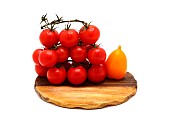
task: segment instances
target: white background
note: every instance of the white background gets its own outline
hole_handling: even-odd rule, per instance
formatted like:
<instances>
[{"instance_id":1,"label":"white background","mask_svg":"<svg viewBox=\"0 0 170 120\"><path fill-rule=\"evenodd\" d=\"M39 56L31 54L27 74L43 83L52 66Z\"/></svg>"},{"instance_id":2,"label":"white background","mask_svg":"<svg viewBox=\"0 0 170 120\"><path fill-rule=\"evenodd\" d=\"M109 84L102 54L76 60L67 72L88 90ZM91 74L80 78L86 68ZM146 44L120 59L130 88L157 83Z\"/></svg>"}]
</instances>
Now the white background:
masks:
<instances>
[{"instance_id":1,"label":"white background","mask_svg":"<svg viewBox=\"0 0 170 120\"><path fill-rule=\"evenodd\" d=\"M154 119L156 118L166 120L170 119L169 110L170 112L170 56L170 46L169 42L170 38L170 4L169 0L103 0L99 1L95 0L67 0L46 0L37 1L30 0L26 1L22 0L5 0L0 2L0 112L0 120L6 120L15 119L19 120L28 119L36 119L47 120L61 119L88 120L93 119L98 120L111 119L122 120L129 119L133 120ZM34 83L37 76L34 70L34 65L32 59L32 52L37 48L42 47L39 41L40 27L40 18L44 13L48 13L49 18L53 19L56 13L66 19L80 19L88 22L93 21L92 24L97 25L101 32L101 35L98 43L102 43L102 47L107 51L107 54L116 49L119 44L122 46L122 50L126 53L128 60L128 71L134 75L138 83L138 90L136 95L127 102L122 105L95 110L82 110L61 108L47 103L39 99L34 90ZM79 26L72 25L78 30Z\"/></svg>"}]
</instances>

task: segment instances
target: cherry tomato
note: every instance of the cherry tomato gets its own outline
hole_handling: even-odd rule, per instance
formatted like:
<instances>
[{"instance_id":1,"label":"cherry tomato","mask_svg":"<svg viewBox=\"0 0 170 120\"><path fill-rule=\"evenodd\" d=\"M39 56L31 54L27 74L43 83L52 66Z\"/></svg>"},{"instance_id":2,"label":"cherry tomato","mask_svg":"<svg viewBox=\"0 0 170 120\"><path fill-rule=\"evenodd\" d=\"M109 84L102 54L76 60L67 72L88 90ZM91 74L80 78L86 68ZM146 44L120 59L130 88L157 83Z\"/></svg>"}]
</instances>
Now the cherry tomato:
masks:
<instances>
[{"instance_id":1,"label":"cherry tomato","mask_svg":"<svg viewBox=\"0 0 170 120\"><path fill-rule=\"evenodd\" d=\"M39 55L43 50L41 49L37 49L33 52L32 57L35 64L40 64L38 59Z\"/></svg>"},{"instance_id":2,"label":"cherry tomato","mask_svg":"<svg viewBox=\"0 0 170 120\"><path fill-rule=\"evenodd\" d=\"M68 59L69 55L69 51L66 47L62 46L60 46L56 49L58 50L55 50L56 53L58 57L58 62L64 62Z\"/></svg>"},{"instance_id":3,"label":"cherry tomato","mask_svg":"<svg viewBox=\"0 0 170 120\"><path fill-rule=\"evenodd\" d=\"M88 73L88 80L92 81L93 82L100 82L104 80L106 76L106 68L102 65L94 65L89 69L87 75Z\"/></svg>"},{"instance_id":4,"label":"cherry tomato","mask_svg":"<svg viewBox=\"0 0 170 120\"><path fill-rule=\"evenodd\" d=\"M94 65L104 64L106 57L106 53L104 49L99 47L95 48L90 49L87 55L87 57L90 63L92 63Z\"/></svg>"},{"instance_id":5,"label":"cherry tomato","mask_svg":"<svg viewBox=\"0 0 170 120\"><path fill-rule=\"evenodd\" d=\"M58 32L55 30L51 31L50 29L44 29L40 34L39 38L42 45L43 45L48 48L52 47L56 44L57 44L59 40L58 39Z\"/></svg>"},{"instance_id":6,"label":"cherry tomato","mask_svg":"<svg viewBox=\"0 0 170 120\"><path fill-rule=\"evenodd\" d=\"M66 47L71 47L75 46L78 42L79 41L79 37L77 31L76 31L73 29L65 30L65 29L61 31L59 35L59 40L62 45Z\"/></svg>"},{"instance_id":7,"label":"cherry tomato","mask_svg":"<svg viewBox=\"0 0 170 120\"><path fill-rule=\"evenodd\" d=\"M40 64L45 67L52 67L57 63L58 59L57 55L56 54L53 50L46 50L42 51L39 55L38 59Z\"/></svg>"},{"instance_id":8,"label":"cherry tomato","mask_svg":"<svg viewBox=\"0 0 170 120\"><path fill-rule=\"evenodd\" d=\"M74 85L79 85L85 82L87 75L87 73L84 67L80 66L74 68L73 67L68 70L67 77L70 83Z\"/></svg>"},{"instance_id":9,"label":"cherry tomato","mask_svg":"<svg viewBox=\"0 0 170 120\"><path fill-rule=\"evenodd\" d=\"M80 30L79 32L79 36L83 43L88 44L95 44L99 38L100 37L100 33L99 29L95 26L93 25L89 25L87 29L83 26Z\"/></svg>"},{"instance_id":10,"label":"cherry tomato","mask_svg":"<svg viewBox=\"0 0 170 120\"><path fill-rule=\"evenodd\" d=\"M87 51L85 46L76 46L72 48L70 54L72 60L76 62L81 62L85 61L85 60L87 56Z\"/></svg>"},{"instance_id":11,"label":"cherry tomato","mask_svg":"<svg viewBox=\"0 0 170 120\"><path fill-rule=\"evenodd\" d=\"M60 84L64 82L66 78L67 74L65 68L59 68L53 67L55 68L49 68L47 72L47 78L50 83L55 84Z\"/></svg>"},{"instance_id":12,"label":"cherry tomato","mask_svg":"<svg viewBox=\"0 0 170 120\"><path fill-rule=\"evenodd\" d=\"M44 77L48 74L47 73L48 68L45 67L40 65L41 64L36 64L35 66L35 70L38 75L39 76Z\"/></svg>"}]
</instances>

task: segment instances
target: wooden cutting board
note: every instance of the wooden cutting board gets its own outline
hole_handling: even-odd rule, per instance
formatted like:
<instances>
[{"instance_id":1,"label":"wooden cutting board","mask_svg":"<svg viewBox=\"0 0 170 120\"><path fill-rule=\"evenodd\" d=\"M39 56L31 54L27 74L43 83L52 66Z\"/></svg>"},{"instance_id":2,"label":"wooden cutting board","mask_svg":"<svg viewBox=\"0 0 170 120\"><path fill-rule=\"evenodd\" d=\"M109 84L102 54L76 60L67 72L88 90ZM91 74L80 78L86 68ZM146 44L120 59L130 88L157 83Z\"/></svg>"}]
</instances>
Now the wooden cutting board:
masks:
<instances>
[{"instance_id":1,"label":"wooden cutting board","mask_svg":"<svg viewBox=\"0 0 170 120\"><path fill-rule=\"evenodd\" d=\"M113 106L121 104L127 101L133 96L136 94L137 88L137 82L133 76L133 75L128 72L127 71L125 78L119 81L115 80L107 79L104 82L96 84L92 83L88 81L84 84L80 86L74 86L70 85L67 81L61 85L53 85L48 82L47 78L37 77L35 83L35 90L39 97L43 100L47 102L61 107L72 108L94 109L101 108L108 106Z\"/></svg>"}]
</instances>

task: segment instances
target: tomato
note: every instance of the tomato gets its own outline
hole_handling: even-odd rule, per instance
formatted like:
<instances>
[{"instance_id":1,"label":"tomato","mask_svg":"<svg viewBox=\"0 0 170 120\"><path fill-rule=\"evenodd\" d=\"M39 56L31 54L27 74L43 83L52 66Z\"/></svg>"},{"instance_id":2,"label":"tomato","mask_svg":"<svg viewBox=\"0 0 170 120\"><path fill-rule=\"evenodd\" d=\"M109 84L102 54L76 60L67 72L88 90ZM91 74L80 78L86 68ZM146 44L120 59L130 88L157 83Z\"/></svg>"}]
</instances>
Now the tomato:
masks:
<instances>
[{"instance_id":1,"label":"tomato","mask_svg":"<svg viewBox=\"0 0 170 120\"><path fill-rule=\"evenodd\" d=\"M70 52L71 59L76 62L81 62L85 61L85 60L87 56L87 51L85 46L76 46L72 48Z\"/></svg>"},{"instance_id":2,"label":"tomato","mask_svg":"<svg viewBox=\"0 0 170 120\"><path fill-rule=\"evenodd\" d=\"M100 37L100 33L99 29L95 26L93 25L89 25L87 29L83 26L80 30L79 32L79 36L82 42L86 44L95 44L99 38Z\"/></svg>"},{"instance_id":3,"label":"tomato","mask_svg":"<svg viewBox=\"0 0 170 120\"><path fill-rule=\"evenodd\" d=\"M46 50L42 51L39 55L38 59L40 64L45 67L52 67L57 63L58 59L57 55L56 54L53 50Z\"/></svg>"},{"instance_id":4,"label":"tomato","mask_svg":"<svg viewBox=\"0 0 170 120\"><path fill-rule=\"evenodd\" d=\"M36 64L35 66L35 70L38 75L39 76L44 77L48 74L47 73L48 68L44 67L39 64Z\"/></svg>"},{"instance_id":5,"label":"tomato","mask_svg":"<svg viewBox=\"0 0 170 120\"><path fill-rule=\"evenodd\" d=\"M104 64L106 57L106 53L104 49L99 47L95 48L93 48L88 51L87 57L90 63L92 63L94 65Z\"/></svg>"},{"instance_id":6,"label":"tomato","mask_svg":"<svg viewBox=\"0 0 170 120\"><path fill-rule=\"evenodd\" d=\"M73 67L68 70L67 77L69 82L74 85L79 85L85 82L87 75L87 73L84 67L80 66L74 68Z\"/></svg>"},{"instance_id":7,"label":"tomato","mask_svg":"<svg viewBox=\"0 0 170 120\"><path fill-rule=\"evenodd\" d=\"M39 55L43 50L41 49L37 49L33 52L32 57L35 64L40 64L38 59Z\"/></svg>"},{"instance_id":8,"label":"tomato","mask_svg":"<svg viewBox=\"0 0 170 120\"><path fill-rule=\"evenodd\" d=\"M63 46L60 46L56 49L58 50L55 50L56 53L58 57L58 62L64 62L68 59L69 55L69 51L68 48L67 48Z\"/></svg>"},{"instance_id":9,"label":"tomato","mask_svg":"<svg viewBox=\"0 0 170 120\"><path fill-rule=\"evenodd\" d=\"M55 30L51 31L50 29L44 29L40 34L39 38L42 45L43 45L48 48L52 47L56 44L57 44L59 40L58 39L58 32Z\"/></svg>"},{"instance_id":10,"label":"tomato","mask_svg":"<svg viewBox=\"0 0 170 120\"><path fill-rule=\"evenodd\" d=\"M88 80L92 81L93 82L103 82L101 81L105 80L106 74L106 68L102 65L94 65L89 69L87 75L88 73Z\"/></svg>"},{"instance_id":11,"label":"tomato","mask_svg":"<svg viewBox=\"0 0 170 120\"><path fill-rule=\"evenodd\" d=\"M78 45L79 37L77 31L73 30L75 29L71 29L65 30L65 29L61 31L59 35L59 40L62 45L66 47L72 47L76 45L77 43Z\"/></svg>"},{"instance_id":12,"label":"tomato","mask_svg":"<svg viewBox=\"0 0 170 120\"><path fill-rule=\"evenodd\" d=\"M105 64L107 72L107 77L112 79L116 79L119 80L125 77L127 68L127 59L125 53L121 50L121 46L118 47L118 48L111 53L107 59Z\"/></svg>"},{"instance_id":13,"label":"tomato","mask_svg":"<svg viewBox=\"0 0 170 120\"><path fill-rule=\"evenodd\" d=\"M55 84L60 84L64 82L66 78L67 74L65 68L60 68L52 67L54 68L49 68L47 72L47 78L50 83Z\"/></svg>"}]
</instances>

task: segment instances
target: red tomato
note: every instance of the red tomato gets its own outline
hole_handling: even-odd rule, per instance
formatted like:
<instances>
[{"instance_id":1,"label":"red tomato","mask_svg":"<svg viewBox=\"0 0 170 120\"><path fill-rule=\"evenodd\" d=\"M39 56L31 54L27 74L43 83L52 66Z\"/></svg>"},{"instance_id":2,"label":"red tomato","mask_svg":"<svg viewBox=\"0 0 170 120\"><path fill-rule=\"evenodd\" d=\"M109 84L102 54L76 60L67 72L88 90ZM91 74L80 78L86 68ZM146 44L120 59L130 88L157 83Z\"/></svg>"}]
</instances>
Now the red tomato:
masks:
<instances>
[{"instance_id":1,"label":"red tomato","mask_svg":"<svg viewBox=\"0 0 170 120\"><path fill-rule=\"evenodd\" d=\"M83 83L84 82L85 82L87 75L87 73L84 67L80 66L77 67L73 68L71 68L69 69L67 75L67 77L70 83L74 85L79 85Z\"/></svg>"},{"instance_id":2,"label":"red tomato","mask_svg":"<svg viewBox=\"0 0 170 120\"><path fill-rule=\"evenodd\" d=\"M33 52L32 57L35 64L40 64L38 59L39 55L43 50L41 49L37 49Z\"/></svg>"},{"instance_id":3,"label":"red tomato","mask_svg":"<svg viewBox=\"0 0 170 120\"><path fill-rule=\"evenodd\" d=\"M90 63L92 63L94 65L104 64L104 63L106 59L106 53L104 49L99 47L95 48L90 49L87 55L87 57Z\"/></svg>"},{"instance_id":4,"label":"red tomato","mask_svg":"<svg viewBox=\"0 0 170 120\"><path fill-rule=\"evenodd\" d=\"M85 60L87 56L87 51L85 46L76 46L72 48L70 54L72 60L76 62L81 62L85 61Z\"/></svg>"},{"instance_id":5,"label":"red tomato","mask_svg":"<svg viewBox=\"0 0 170 120\"><path fill-rule=\"evenodd\" d=\"M104 80L106 76L106 70L104 66L102 65L94 65L89 69L87 75L88 73L88 79L93 82L100 82Z\"/></svg>"},{"instance_id":6,"label":"red tomato","mask_svg":"<svg viewBox=\"0 0 170 120\"><path fill-rule=\"evenodd\" d=\"M88 44L95 44L99 38L100 37L100 33L99 29L95 26L93 25L89 25L87 29L83 26L80 30L79 32L79 36L83 43Z\"/></svg>"},{"instance_id":7,"label":"red tomato","mask_svg":"<svg viewBox=\"0 0 170 120\"><path fill-rule=\"evenodd\" d=\"M67 74L65 68L59 68L53 67L55 68L49 68L49 70L47 72L47 78L50 83L55 84L60 84L64 82L66 78Z\"/></svg>"},{"instance_id":8,"label":"red tomato","mask_svg":"<svg viewBox=\"0 0 170 120\"><path fill-rule=\"evenodd\" d=\"M39 54L39 55L38 59L40 64L45 67L53 67L57 62L58 58L56 54L53 50L45 50L43 51Z\"/></svg>"},{"instance_id":9,"label":"red tomato","mask_svg":"<svg viewBox=\"0 0 170 120\"><path fill-rule=\"evenodd\" d=\"M69 55L69 51L66 47L62 46L61 46L56 49L58 50L55 50L56 53L58 57L58 62L64 62L68 59Z\"/></svg>"},{"instance_id":10,"label":"red tomato","mask_svg":"<svg viewBox=\"0 0 170 120\"><path fill-rule=\"evenodd\" d=\"M76 31L73 29L65 30L65 29L61 31L59 35L59 40L62 45L66 47L71 47L75 46L78 42L79 41L79 37L77 31Z\"/></svg>"},{"instance_id":11,"label":"red tomato","mask_svg":"<svg viewBox=\"0 0 170 120\"><path fill-rule=\"evenodd\" d=\"M58 39L58 32L55 30L51 31L50 29L44 29L40 34L39 38L42 45L43 45L48 48L52 47L56 44L57 44L59 40Z\"/></svg>"},{"instance_id":12,"label":"red tomato","mask_svg":"<svg viewBox=\"0 0 170 120\"><path fill-rule=\"evenodd\" d=\"M44 77L48 74L47 73L48 68L44 67L39 64L38 64L36 65L35 66L35 70L38 75L39 76Z\"/></svg>"}]
</instances>

